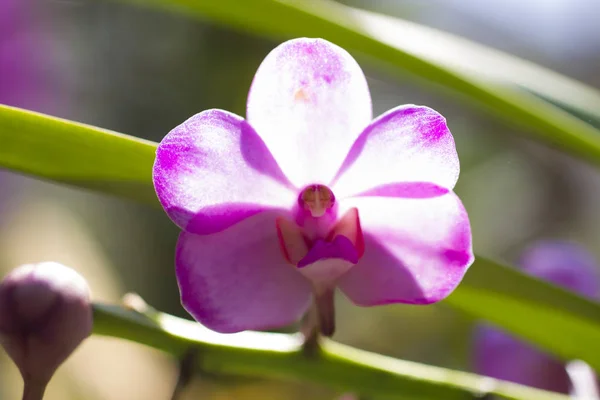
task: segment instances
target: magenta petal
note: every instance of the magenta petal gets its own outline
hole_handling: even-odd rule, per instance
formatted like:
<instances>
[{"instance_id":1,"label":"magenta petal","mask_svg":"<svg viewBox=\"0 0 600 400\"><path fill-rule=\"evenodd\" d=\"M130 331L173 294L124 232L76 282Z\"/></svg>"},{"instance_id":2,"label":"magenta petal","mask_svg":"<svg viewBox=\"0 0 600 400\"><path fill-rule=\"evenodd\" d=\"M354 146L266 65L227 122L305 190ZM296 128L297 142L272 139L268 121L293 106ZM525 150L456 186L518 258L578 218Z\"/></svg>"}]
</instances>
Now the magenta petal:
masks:
<instances>
[{"instance_id":1,"label":"magenta petal","mask_svg":"<svg viewBox=\"0 0 600 400\"><path fill-rule=\"evenodd\" d=\"M473 261L470 225L467 214L457 196L452 191L442 195L428 198L370 197L360 197L343 200L340 206L342 210L354 207L358 208L365 245L365 252L359 263L340 279L340 288L357 305L368 306L391 303L427 304L441 300L454 290Z\"/></svg>"},{"instance_id":2,"label":"magenta petal","mask_svg":"<svg viewBox=\"0 0 600 400\"><path fill-rule=\"evenodd\" d=\"M290 264L286 262L280 249L275 226L275 216L273 212L266 212L246 219L222 232L203 236L182 232L179 239L176 256L176 272L183 306L197 320L209 328L219 332L229 333L252 329L264 329L278 327L292 323L302 316L309 304L311 289L309 282Z\"/></svg>"},{"instance_id":3,"label":"magenta petal","mask_svg":"<svg viewBox=\"0 0 600 400\"><path fill-rule=\"evenodd\" d=\"M193 116L175 128L163 139L158 148L153 171L154 184L159 200L169 216L178 226L189 232L200 234L208 234L220 231L252 215L269 209L288 208L296 201L295 194L265 145L250 125L240 117L222 110L208 110Z\"/></svg>"},{"instance_id":4,"label":"magenta petal","mask_svg":"<svg viewBox=\"0 0 600 400\"><path fill-rule=\"evenodd\" d=\"M405 105L391 110L375 119L364 131L354 144L337 175L332 188L337 197L344 197L367 191L371 188L401 182L428 182L447 189L453 189L459 174L459 162L453 138L446 124L445 118L435 111L425 106Z\"/></svg>"},{"instance_id":5,"label":"magenta petal","mask_svg":"<svg viewBox=\"0 0 600 400\"><path fill-rule=\"evenodd\" d=\"M441 196L450 192L450 190L428 182L403 182L399 183L392 183L374 187L364 192L356 194L359 196L367 196L390 197L411 198L415 199L420 198L428 198Z\"/></svg>"},{"instance_id":6,"label":"magenta petal","mask_svg":"<svg viewBox=\"0 0 600 400\"><path fill-rule=\"evenodd\" d=\"M317 183L328 184L334 176L356 138L370 122L372 117L371 99L364 74L354 59L345 50L325 40L301 38L288 41L275 48L264 60L257 71L249 93L246 117L264 141L291 182L298 187Z\"/></svg>"}]
</instances>

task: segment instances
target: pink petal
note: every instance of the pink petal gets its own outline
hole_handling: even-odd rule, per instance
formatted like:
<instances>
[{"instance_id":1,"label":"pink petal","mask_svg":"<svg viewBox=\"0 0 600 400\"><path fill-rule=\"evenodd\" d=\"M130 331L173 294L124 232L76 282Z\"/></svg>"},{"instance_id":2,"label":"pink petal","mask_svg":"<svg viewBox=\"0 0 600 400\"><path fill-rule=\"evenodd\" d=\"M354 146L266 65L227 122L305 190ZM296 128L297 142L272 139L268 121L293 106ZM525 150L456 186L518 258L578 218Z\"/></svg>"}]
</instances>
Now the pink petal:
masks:
<instances>
[{"instance_id":1,"label":"pink petal","mask_svg":"<svg viewBox=\"0 0 600 400\"><path fill-rule=\"evenodd\" d=\"M171 131L159 145L153 172L154 185L159 199L170 218L182 229L199 234L208 234L220 231L250 216L265 210L291 207L297 197L268 150L251 126L240 117L222 110L208 110L195 115Z\"/></svg>"},{"instance_id":2,"label":"pink petal","mask_svg":"<svg viewBox=\"0 0 600 400\"><path fill-rule=\"evenodd\" d=\"M290 264L285 260L278 242L275 220L277 216L274 212L265 212L246 219L222 232L203 236L182 232L178 242L176 258L176 272L183 306L197 320L209 328L219 332L229 333L252 329L264 329L278 327L294 322L305 312L309 304L311 289L309 282Z\"/></svg>"},{"instance_id":3,"label":"pink petal","mask_svg":"<svg viewBox=\"0 0 600 400\"><path fill-rule=\"evenodd\" d=\"M345 50L325 40L301 38L288 41L275 48L265 59L257 71L249 94L247 106L247 119L258 132L291 182L299 188L316 183L327 184L334 176L356 138L371 121L372 113L370 95L364 74L356 62Z\"/></svg>"},{"instance_id":4,"label":"pink petal","mask_svg":"<svg viewBox=\"0 0 600 400\"><path fill-rule=\"evenodd\" d=\"M377 118L364 131L354 144L340 170L332 187L333 192L339 198L366 191L374 187L399 182L429 182L447 189L453 189L459 174L459 162L453 138L442 115L427 107L411 105L404 105L391 110Z\"/></svg>"},{"instance_id":5,"label":"pink petal","mask_svg":"<svg viewBox=\"0 0 600 400\"><path fill-rule=\"evenodd\" d=\"M427 304L441 300L454 290L473 261L470 226L467 214L457 196L452 191L438 196L425 198L378 197L361 197L344 200L340 206L346 209L356 206L360 213L360 221L365 243L365 252L359 263L340 279L340 288L355 304L366 306L393 303Z\"/></svg>"}]
</instances>

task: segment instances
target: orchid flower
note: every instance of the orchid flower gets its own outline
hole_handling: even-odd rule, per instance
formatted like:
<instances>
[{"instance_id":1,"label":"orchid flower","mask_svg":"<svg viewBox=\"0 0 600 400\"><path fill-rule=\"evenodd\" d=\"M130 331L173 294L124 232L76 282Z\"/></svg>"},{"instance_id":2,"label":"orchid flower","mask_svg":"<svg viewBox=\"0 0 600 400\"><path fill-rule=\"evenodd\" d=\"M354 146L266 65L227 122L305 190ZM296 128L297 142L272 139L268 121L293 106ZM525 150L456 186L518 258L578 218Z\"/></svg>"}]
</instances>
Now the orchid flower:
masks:
<instances>
[{"instance_id":1,"label":"orchid flower","mask_svg":"<svg viewBox=\"0 0 600 400\"><path fill-rule=\"evenodd\" d=\"M572 385L564 363L539 349L500 330L488 325L481 325L476 332L474 346L474 366L477 373L542 389L565 393L569 393ZM600 281L595 260L586 250L573 243L556 241L543 241L531 246L523 255L520 262L521 269L531 275L541 278L592 299L597 299L600 292ZM593 397L584 397L591 400ZM594 378L591 382L595 385Z\"/></svg>"},{"instance_id":2,"label":"orchid flower","mask_svg":"<svg viewBox=\"0 0 600 400\"><path fill-rule=\"evenodd\" d=\"M255 75L248 97L246 119L223 110L212 109L196 114L169 132L158 147L152 176L157 195L168 216L182 229L176 249L176 273L183 305L194 318L211 329L226 333L283 326L295 321L306 312L313 298L319 312L321 331L330 336L333 332L333 292L338 286L350 300L361 307L394 303L429 304L443 299L454 290L473 261L470 225L464 206L452 190L459 176L459 161L452 136L442 115L427 107L410 105L396 107L373 120L370 93L363 72L348 52L325 40L303 38L284 42L267 55Z\"/></svg>"}]
</instances>

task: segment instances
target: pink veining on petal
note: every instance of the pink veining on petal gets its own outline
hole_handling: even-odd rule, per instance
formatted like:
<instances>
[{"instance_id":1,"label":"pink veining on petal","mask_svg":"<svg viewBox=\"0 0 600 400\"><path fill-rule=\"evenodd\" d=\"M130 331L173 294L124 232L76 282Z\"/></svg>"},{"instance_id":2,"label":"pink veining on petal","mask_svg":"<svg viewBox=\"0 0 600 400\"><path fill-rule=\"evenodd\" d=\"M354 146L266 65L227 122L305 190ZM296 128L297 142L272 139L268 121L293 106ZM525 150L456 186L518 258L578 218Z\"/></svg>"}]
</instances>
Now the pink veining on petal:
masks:
<instances>
[{"instance_id":1,"label":"pink veining on petal","mask_svg":"<svg viewBox=\"0 0 600 400\"><path fill-rule=\"evenodd\" d=\"M247 118L268 147L286 175L296 187L301 188L311 184L328 184L335 174L355 140L372 119L370 94L364 74L356 62L345 50L325 40L301 38L288 41L275 48L264 60L257 71L249 93L247 105Z\"/></svg>"},{"instance_id":2,"label":"pink veining on petal","mask_svg":"<svg viewBox=\"0 0 600 400\"><path fill-rule=\"evenodd\" d=\"M331 186L338 197L346 197L366 192L374 188L392 184L418 182L426 182L450 190L455 186L459 172L459 162L453 138L442 115L427 107L411 105L404 105L391 110L375 119L363 132L353 145Z\"/></svg>"},{"instance_id":3,"label":"pink veining on petal","mask_svg":"<svg viewBox=\"0 0 600 400\"><path fill-rule=\"evenodd\" d=\"M364 192L358 194L355 196L397 197L402 198L424 199L441 196L450 192L450 190L428 182L402 182L400 183L392 183L374 187Z\"/></svg>"},{"instance_id":4,"label":"pink veining on petal","mask_svg":"<svg viewBox=\"0 0 600 400\"><path fill-rule=\"evenodd\" d=\"M197 320L209 328L222 333L229 333L253 329L266 329L290 324L300 318L308 308L311 291L311 286L307 279L285 260L278 243L275 221L279 214L271 212L264 212L242 221L221 232L202 236L184 232L180 236L177 248L176 261L176 271L183 306Z\"/></svg>"},{"instance_id":5,"label":"pink veining on petal","mask_svg":"<svg viewBox=\"0 0 600 400\"><path fill-rule=\"evenodd\" d=\"M360 220L365 242L365 253L357 265L340 279L340 288L355 304L366 306L393 303L428 304L441 300L454 290L473 261L470 227L467 215L458 197L454 193L450 192L445 195L428 198L360 197L341 201L343 209L354 207L360 210Z\"/></svg>"},{"instance_id":6,"label":"pink veining on petal","mask_svg":"<svg viewBox=\"0 0 600 400\"><path fill-rule=\"evenodd\" d=\"M287 209L294 203L295 193L264 144L250 125L239 116L220 110L208 110L194 116L172 130L159 145L153 171L153 181L159 199L170 218L180 227L189 232L200 234L208 234L221 231L246 218L266 210Z\"/></svg>"}]
</instances>

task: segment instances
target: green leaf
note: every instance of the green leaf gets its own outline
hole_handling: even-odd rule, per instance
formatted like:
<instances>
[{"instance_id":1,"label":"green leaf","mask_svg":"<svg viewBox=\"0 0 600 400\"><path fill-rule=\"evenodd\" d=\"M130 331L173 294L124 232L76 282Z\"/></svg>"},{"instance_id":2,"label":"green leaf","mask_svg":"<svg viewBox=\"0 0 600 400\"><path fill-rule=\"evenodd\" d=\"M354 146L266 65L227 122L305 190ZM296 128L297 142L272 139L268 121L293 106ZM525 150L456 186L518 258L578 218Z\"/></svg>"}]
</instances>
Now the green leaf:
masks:
<instances>
[{"instance_id":1,"label":"green leaf","mask_svg":"<svg viewBox=\"0 0 600 400\"><path fill-rule=\"evenodd\" d=\"M340 391L347 391L376 399L402 399L423 400L436 399L453 400L482 399L484 394L492 394L505 399L534 400L568 400L565 395L543 391L472 374L396 359L357 349L324 339L320 351L307 352L302 349L302 337L298 335L260 332L245 332L233 334L218 334L196 323L164 314L146 306L137 311L104 304L94 304L94 333L127 339L156 348L178 357L191 354L189 350L194 349L197 356L194 364L198 373L237 375L309 381Z\"/></svg>"},{"instance_id":2,"label":"green leaf","mask_svg":"<svg viewBox=\"0 0 600 400\"><path fill-rule=\"evenodd\" d=\"M325 38L349 50L363 55L395 72L406 72L459 94L514 124L524 128L536 138L594 163L600 164L600 131L567 111L576 111L578 115L594 123L600 121L600 93L575 81L535 65L450 35L401 20L363 11L325 0L247 0L242 2L237 0L203 1L191 0L121 0L146 5L154 5L196 17L204 18L242 30L266 36L284 38L307 36ZM563 108L556 107L542 97Z\"/></svg>"},{"instance_id":3,"label":"green leaf","mask_svg":"<svg viewBox=\"0 0 600 400\"><path fill-rule=\"evenodd\" d=\"M582 359L595 369L600 371L600 305L554 285L534 278L514 268L507 267L477 255L476 260L459 286L444 302L476 317L485 319L514 333L566 360Z\"/></svg>"},{"instance_id":4,"label":"green leaf","mask_svg":"<svg viewBox=\"0 0 600 400\"><path fill-rule=\"evenodd\" d=\"M16 108L0 105L0 167L8 168L15 171L75 186L87 188L148 203L157 203L151 177L156 147L154 143L95 127Z\"/></svg>"}]
</instances>

